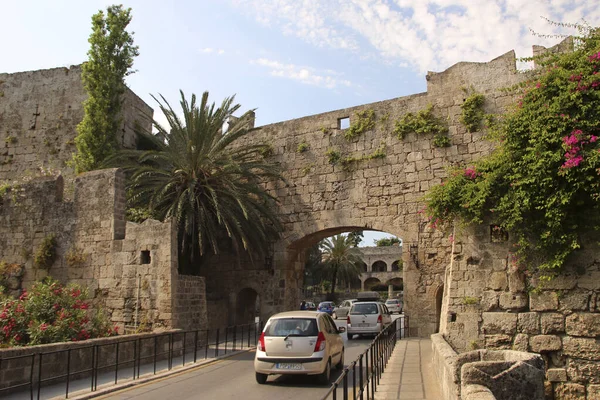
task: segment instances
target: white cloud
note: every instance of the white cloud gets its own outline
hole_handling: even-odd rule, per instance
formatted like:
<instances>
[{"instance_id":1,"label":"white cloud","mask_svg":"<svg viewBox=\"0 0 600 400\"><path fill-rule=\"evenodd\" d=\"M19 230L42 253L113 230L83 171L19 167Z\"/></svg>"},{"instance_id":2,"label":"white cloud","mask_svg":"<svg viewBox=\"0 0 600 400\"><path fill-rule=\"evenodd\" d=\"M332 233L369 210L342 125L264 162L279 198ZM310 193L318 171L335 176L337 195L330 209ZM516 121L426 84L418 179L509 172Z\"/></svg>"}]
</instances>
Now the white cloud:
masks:
<instances>
[{"instance_id":1,"label":"white cloud","mask_svg":"<svg viewBox=\"0 0 600 400\"><path fill-rule=\"evenodd\" d=\"M340 78L341 74L335 71L328 69L323 71L319 71L312 67L300 66L293 64L286 64L273 60L265 58L260 58L250 61L251 64L268 68L272 76L295 80L305 84L332 89L340 86L351 87L352 83L348 80Z\"/></svg>"},{"instance_id":2,"label":"white cloud","mask_svg":"<svg viewBox=\"0 0 600 400\"><path fill-rule=\"evenodd\" d=\"M225 53L225 50L221 49L215 49L208 47L206 48L200 49L200 52L206 54L210 54L214 53L218 55L221 55Z\"/></svg>"},{"instance_id":3,"label":"white cloud","mask_svg":"<svg viewBox=\"0 0 600 400\"><path fill-rule=\"evenodd\" d=\"M514 48L519 56L530 56L533 43L548 46L555 44L558 40L543 39L532 35L529 29L542 34L574 33L549 24L541 16L560 22L581 22L583 18L592 26L600 25L600 2L584 0L340 0L231 0L241 9L253 15L258 22L280 30L283 34L297 37L316 46L347 50L361 57L375 51L382 62L407 63L414 69L423 72L429 70L440 71L460 61L488 61Z\"/></svg>"}]
</instances>

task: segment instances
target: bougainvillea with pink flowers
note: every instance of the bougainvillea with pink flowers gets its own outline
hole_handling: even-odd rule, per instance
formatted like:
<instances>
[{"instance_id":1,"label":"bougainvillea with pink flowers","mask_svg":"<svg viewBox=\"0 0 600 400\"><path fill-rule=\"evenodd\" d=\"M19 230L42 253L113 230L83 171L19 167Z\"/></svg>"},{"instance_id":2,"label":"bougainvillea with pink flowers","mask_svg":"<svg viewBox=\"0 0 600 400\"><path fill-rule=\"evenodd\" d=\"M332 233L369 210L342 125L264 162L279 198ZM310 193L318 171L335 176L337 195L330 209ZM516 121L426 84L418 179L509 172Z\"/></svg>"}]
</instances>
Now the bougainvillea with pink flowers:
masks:
<instances>
[{"instance_id":1,"label":"bougainvillea with pink flowers","mask_svg":"<svg viewBox=\"0 0 600 400\"><path fill-rule=\"evenodd\" d=\"M102 312L92 310L87 300L86 291L76 285L71 285L64 286L56 280L47 278L42 282L35 283L29 291L24 291L18 299L6 298L0 303L0 347L30 345L59 342L84 340L97 337L104 337L114 335L118 333L116 328L111 326Z\"/></svg>"},{"instance_id":2,"label":"bougainvillea with pink flowers","mask_svg":"<svg viewBox=\"0 0 600 400\"><path fill-rule=\"evenodd\" d=\"M493 153L471 165L452 170L447 180L442 184L431 189L427 196L426 214L439 225L450 224L457 220L467 223L480 223L486 218L509 232L516 249L515 257L522 266L551 277L560 270L573 252L580 247L582 235L594 235L600 227L600 99L600 29L577 25L580 35L574 39L574 52L542 55L535 60L539 68L529 72L529 80L513 90L518 90L514 108L502 116L489 134L498 143Z\"/></svg>"}]
</instances>

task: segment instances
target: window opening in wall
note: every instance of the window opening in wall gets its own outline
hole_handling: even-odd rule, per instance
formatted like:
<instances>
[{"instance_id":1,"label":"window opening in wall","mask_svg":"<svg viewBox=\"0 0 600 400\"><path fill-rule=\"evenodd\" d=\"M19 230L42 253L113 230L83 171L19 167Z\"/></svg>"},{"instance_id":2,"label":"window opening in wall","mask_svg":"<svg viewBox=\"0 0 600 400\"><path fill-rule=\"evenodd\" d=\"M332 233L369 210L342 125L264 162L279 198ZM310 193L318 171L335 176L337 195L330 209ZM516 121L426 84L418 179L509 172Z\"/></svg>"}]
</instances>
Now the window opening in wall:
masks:
<instances>
[{"instance_id":1,"label":"window opening in wall","mask_svg":"<svg viewBox=\"0 0 600 400\"><path fill-rule=\"evenodd\" d=\"M490 225L490 234L491 242L494 243L504 242L508 241L508 232L501 227L497 225Z\"/></svg>"},{"instance_id":2,"label":"window opening in wall","mask_svg":"<svg viewBox=\"0 0 600 400\"><path fill-rule=\"evenodd\" d=\"M339 118L338 121L338 129L345 129L349 128L350 124L350 119L349 117L345 117L343 118Z\"/></svg>"},{"instance_id":3,"label":"window opening in wall","mask_svg":"<svg viewBox=\"0 0 600 400\"><path fill-rule=\"evenodd\" d=\"M143 250L145 251L141 251L140 260L141 260L141 264L150 264L151 260L150 251L148 250Z\"/></svg>"}]
</instances>

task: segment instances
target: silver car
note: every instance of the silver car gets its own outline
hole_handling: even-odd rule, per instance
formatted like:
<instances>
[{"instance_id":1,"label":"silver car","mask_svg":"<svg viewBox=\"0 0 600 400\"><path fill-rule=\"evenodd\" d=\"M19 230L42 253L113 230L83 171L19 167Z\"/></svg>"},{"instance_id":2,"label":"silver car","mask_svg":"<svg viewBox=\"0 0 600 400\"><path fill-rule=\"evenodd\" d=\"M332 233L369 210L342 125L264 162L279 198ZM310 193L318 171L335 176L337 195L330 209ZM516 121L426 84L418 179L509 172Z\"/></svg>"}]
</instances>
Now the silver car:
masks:
<instances>
[{"instance_id":1,"label":"silver car","mask_svg":"<svg viewBox=\"0 0 600 400\"><path fill-rule=\"evenodd\" d=\"M357 301L357 299L350 299L346 300L344 300L341 304L335 307L331 316L335 319L342 318L346 318L351 307L353 303Z\"/></svg>"},{"instance_id":2,"label":"silver car","mask_svg":"<svg viewBox=\"0 0 600 400\"><path fill-rule=\"evenodd\" d=\"M390 312L391 313L397 312L398 314L402 313L403 304L401 300L397 299L387 299L385 303L386 306Z\"/></svg>"},{"instance_id":3,"label":"silver car","mask_svg":"<svg viewBox=\"0 0 600 400\"><path fill-rule=\"evenodd\" d=\"M375 335L382 331L387 325L391 324L392 320L390 313L384 303L374 302L354 302L347 318L347 332L348 340L352 340L355 333L361 335L366 334Z\"/></svg>"},{"instance_id":4,"label":"silver car","mask_svg":"<svg viewBox=\"0 0 600 400\"><path fill-rule=\"evenodd\" d=\"M319 381L324 384L329 383L332 365L341 370L344 366L344 342L340 333L346 331L344 327L337 328L331 317L326 313L310 311L293 311L274 315L267 322L264 329L259 338L254 363L256 381L260 384L265 384L269 374L290 374L317 375Z\"/></svg>"}]
</instances>

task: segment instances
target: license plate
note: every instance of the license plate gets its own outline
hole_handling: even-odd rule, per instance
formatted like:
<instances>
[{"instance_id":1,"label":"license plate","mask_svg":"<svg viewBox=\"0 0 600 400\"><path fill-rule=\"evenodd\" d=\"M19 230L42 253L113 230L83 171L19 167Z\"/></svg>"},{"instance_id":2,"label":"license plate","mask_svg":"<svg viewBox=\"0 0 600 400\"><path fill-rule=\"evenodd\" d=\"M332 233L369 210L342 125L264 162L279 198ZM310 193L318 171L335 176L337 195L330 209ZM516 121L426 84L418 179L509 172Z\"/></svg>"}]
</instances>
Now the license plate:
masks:
<instances>
[{"instance_id":1,"label":"license plate","mask_svg":"<svg viewBox=\"0 0 600 400\"><path fill-rule=\"evenodd\" d=\"M371 325L367 323L360 323L359 322L358 327L368 327Z\"/></svg>"},{"instance_id":2,"label":"license plate","mask_svg":"<svg viewBox=\"0 0 600 400\"><path fill-rule=\"evenodd\" d=\"M277 363L276 366L277 369L290 370L300 370L302 369L302 365L298 363Z\"/></svg>"}]
</instances>

